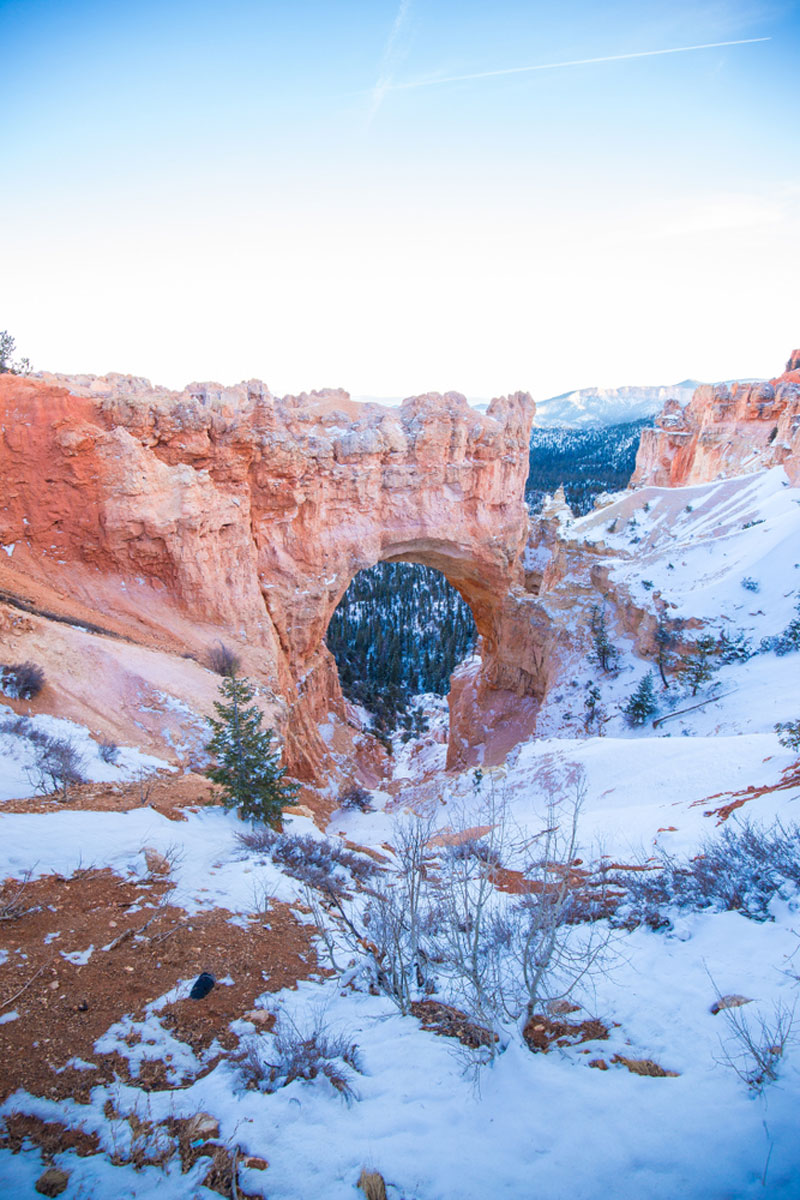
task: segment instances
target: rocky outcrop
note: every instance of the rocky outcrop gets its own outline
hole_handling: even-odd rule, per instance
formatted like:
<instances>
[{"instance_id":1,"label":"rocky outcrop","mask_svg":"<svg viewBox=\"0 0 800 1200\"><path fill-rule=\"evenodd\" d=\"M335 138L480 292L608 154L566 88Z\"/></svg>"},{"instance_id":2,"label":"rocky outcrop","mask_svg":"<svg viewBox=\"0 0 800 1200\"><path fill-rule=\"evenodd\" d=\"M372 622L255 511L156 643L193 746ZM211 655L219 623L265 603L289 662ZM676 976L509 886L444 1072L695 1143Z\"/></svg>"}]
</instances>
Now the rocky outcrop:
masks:
<instances>
[{"instance_id":1,"label":"rocky outcrop","mask_svg":"<svg viewBox=\"0 0 800 1200\"><path fill-rule=\"evenodd\" d=\"M782 464L793 484L800 482L800 351L794 350L784 373L769 382L704 385L698 388L684 410L675 400L668 401L656 419L656 428L643 431L631 486L681 486L701 483Z\"/></svg>"},{"instance_id":2,"label":"rocky outcrop","mask_svg":"<svg viewBox=\"0 0 800 1200\"><path fill-rule=\"evenodd\" d=\"M501 697L536 696L538 681L523 667L509 631L508 596L523 584L522 552L528 527L523 495L533 402L523 393L493 401L485 415L477 412L458 394L415 396L397 409L353 403L345 392L331 391L276 398L260 380L238 385L193 384L179 394L157 389L135 376L0 376L0 543L4 548L0 585L13 592L35 583L46 586L65 607L107 616L118 635L192 652L220 637L239 644L253 673L273 697L290 767L302 778L319 778L328 752L317 728L331 713L345 720L335 666L323 642L331 615L356 572L381 560L420 562L440 569L469 603L482 641L481 690L502 708Z\"/></svg>"}]
</instances>

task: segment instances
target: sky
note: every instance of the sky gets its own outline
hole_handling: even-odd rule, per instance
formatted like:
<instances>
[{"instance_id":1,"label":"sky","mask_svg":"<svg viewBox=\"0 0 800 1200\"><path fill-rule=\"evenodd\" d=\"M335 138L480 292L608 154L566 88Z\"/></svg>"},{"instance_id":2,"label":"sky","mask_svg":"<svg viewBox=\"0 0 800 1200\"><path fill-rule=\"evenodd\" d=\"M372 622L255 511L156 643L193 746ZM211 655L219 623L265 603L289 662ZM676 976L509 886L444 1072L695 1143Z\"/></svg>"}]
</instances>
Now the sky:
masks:
<instances>
[{"instance_id":1,"label":"sky","mask_svg":"<svg viewBox=\"0 0 800 1200\"><path fill-rule=\"evenodd\" d=\"M800 341L800 157L800 4L751 0L630 0L601 4L588 0L368 0L216 0L0 0L2 155L0 162L0 321L36 369L100 374L116 369L178 388L192 380L264 379L276 394L340 385L356 396L395 397L456 389L474 400L523 389L541 398L575 388L775 375Z\"/></svg>"}]
</instances>

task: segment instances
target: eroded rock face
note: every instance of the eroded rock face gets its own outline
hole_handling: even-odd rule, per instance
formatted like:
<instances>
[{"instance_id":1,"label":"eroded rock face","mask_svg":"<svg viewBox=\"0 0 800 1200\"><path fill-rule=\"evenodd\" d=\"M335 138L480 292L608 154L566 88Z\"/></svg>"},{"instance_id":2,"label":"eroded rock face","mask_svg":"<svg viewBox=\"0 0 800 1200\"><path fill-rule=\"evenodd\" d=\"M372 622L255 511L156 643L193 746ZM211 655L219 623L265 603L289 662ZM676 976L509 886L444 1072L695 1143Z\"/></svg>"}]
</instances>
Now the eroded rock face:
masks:
<instances>
[{"instance_id":1,"label":"eroded rock face","mask_svg":"<svg viewBox=\"0 0 800 1200\"><path fill-rule=\"evenodd\" d=\"M782 464L792 483L800 483L800 351L794 350L784 373L768 382L726 385L704 385L697 389L684 411L676 401L668 401L656 419L656 428L643 431L631 486L679 486L697 484Z\"/></svg>"},{"instance_id":2,"label":"eroded rock face","mask_svg":"<svg viewBox=\"0 0 800 1200\"><path fill-rule=\"evenodd\" d=\"M483 416L456 393L412 397L397 409L353 403L345 392L330 391L276 398L260 380L237 385L194 384L175 394L132 376L26 377L0 376L0 542L5 548L0 586L38 579L68 601L114 618L134 640L148 630L179 650L189 622L199 644L218 635L248 645L249 668L275 693L290 768L303 779L319 776L327 753L317 727L331 711L345 718L335 665L323 642L331 615L356 572L381 560L419 562L439 568L470 604L482 641L480 692L535 697L539 683L522 665L510 632L507 597L524 582L521 556L528 528L523 492L534 403L526 393L495 400Z\"/></svg>"}]
</instances>

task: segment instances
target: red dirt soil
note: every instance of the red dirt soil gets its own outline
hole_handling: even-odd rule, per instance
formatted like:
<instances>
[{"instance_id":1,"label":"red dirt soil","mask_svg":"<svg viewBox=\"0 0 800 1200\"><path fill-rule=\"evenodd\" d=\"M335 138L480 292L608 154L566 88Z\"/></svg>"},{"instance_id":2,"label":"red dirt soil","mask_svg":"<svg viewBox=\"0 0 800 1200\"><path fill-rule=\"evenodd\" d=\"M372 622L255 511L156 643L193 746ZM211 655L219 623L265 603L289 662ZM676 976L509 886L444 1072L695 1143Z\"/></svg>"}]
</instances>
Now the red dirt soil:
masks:
<instances>
[{"instance_id":1,"label":"red dirt soil","mask_svg":"<svg viewBox=\"0 0 800 1200\"><path fill-rule=\"evenodd\" d=\"M7 881L0 892L0 941L8 956L0 966L0 1016L16 1011L18 1018L0 1024L0 1099L20 1088L42 1097L87 1099L92 1087L118 1076L131 1078L126 1058L96 1053L93 1043L125 1014L142 1019L146 1004L205 970L218 978L231 976L233 986L217 985L203 1001L182 1000L165 1006L158 1012L162 1024L196 1051L207 1049L216 1038L225 1051L234 1049L239 1043L228 1024L244 1015L261 993L289 987L317 970L309 928L299 924L289 907L274 902L266 919L249 918L246 927L230 923L230 914L221 909L192 915L167 903L170 884L160 879L144 883L122 879L108 870L90 870L65 878L52 874L28 883L20 893L18 881ZM145 1063L135 1081L146 1090L168 1086L167 1070L161 1062ZM61 954L84 950L96 947L84 965L74 965ZM63 1068L73 1056L95 1064L95 1069ZM214 1062L208 1062L199 1073L210 1071Z\"/></svg>"}]
</instances>

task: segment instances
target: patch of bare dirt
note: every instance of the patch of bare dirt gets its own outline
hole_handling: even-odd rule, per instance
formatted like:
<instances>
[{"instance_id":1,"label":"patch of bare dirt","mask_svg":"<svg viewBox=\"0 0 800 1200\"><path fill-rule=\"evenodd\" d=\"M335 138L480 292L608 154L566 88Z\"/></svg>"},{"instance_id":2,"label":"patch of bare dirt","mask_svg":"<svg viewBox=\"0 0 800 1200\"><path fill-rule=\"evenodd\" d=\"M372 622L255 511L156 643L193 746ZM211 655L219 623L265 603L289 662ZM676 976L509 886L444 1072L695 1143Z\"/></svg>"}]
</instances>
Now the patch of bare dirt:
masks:
<instances>
[{"instance_id":1,"label":"patch of bare dirt","mask_svg":"<svg viewBox=\"0 0 800 1200\"><path fill-rule=\"evenodd\" d=\"M771 793L790 789L800 786L800 760L785 767L778 783L757 786L751 785L736 792L714 794L701 800L693 802L692 808L727 795L730 799L724 804L710 809L704 810L703 815L707 817L716 816L718 826L727 820L734 812L751 800Z\"/></svg>"},{"instance_id":2,"label":"patch of bare dirt","mask_svg":"<svg viewBox=\"0 0 800 1200\"><path fill-rule=\"evenodd\" d=\"M130 1147L123 1153L110 1154L110 1160L115 1166L130 1162L139 1169L147 1165L165 1166L175 1155L179 1160L182 1173L186 1173L201 1159L208 1160L203 1180L204 1186L224 1197L246 1200L253 1194L244 1191L240 1183L236 1183L239 1165L254 1166L258 1169L268 1169L268 1160L239 1155L238 1150L220 1142L217 1136L198 1136L197 1118L171 1118L159 1123L133 1112L120 1113L108 1102L105 1116L126 1119L131 1131ZM0 1137L0 1147L19 1154L30 1143L40 1149L43 1165L52 1167L56 1155L73 1149L79 1157L89 1157L101 1153L99 1137L80 1128L71 1128L59 1122L47 1122L38 1117L16 1113L4 1118L4 1132Z\"/></svg>"},{"instance_id":3,"label":"patch of bare dirt","mask_svg":"<svg viewBox=\"0 0 800 1200\"><path fill-rule=\"evenodd\" d=\"M431 1000L413 1002L410 1007L411 1013L420 1020L422 1028L438 1035L457 1038L462 1044L474 1049L484 1046L488 1047L498 1040L496 1035L486 1028L471 1021L465 1013L453 1007Z\"/></svg>"},{"instance_id":4,"label":"patch of bare dirt","mask_svg":"<svg viewBox=\"0 0 800 1200\"><path fill-rule=\"evenodd\" d=\"M100 1146L99 1139L95 1133L88 1133L82 1129L70 1128L59 1122L47 1122L38 1117L19 1113L13 1113L3 1118L5 1132L0 1139L0 1147L11 1149L13 1153L19 1153L24 1147L26 1141L32 1142L39 1147L45 1162L51 1162L54 1155L63 1151L73 1149L80 1157L87 1157L99 1152Z\"/></svg>"},{"instance_id":5,"label":"patch of bare dirt","mask_svg":"<svg viewBox=\"0 0 800 1200\"><path fill-rule=\"evenodd\" d=\"M532 1052L548 1052L554 1045L561 1047L580 1044L588 1041L603 1040L609 1038L609 1030L599 1019L591 1018L581 1021L568 1021L544 1014L536 1013L530 1017L523 1030L523 1037Z\"/></svg>"},{"instance_id":6,"label":"patch of bare dirt","mask_svg":"<svg viewBox=\"0 0 800 1200\"><path fill-rule=\"evenodd\" d=\"M7 880L0 894L0 914L8 907L7 919L0 921L0 944L8 953L0 968L0 1017L16 1012L17 1018L0 1024L0 1098L20 1088L44 1097L86 1099L92 1087L129 1074L126 1058L95 1053L94 1042L125 1014L141 1020L147 1004L183 981L209 970L216 978L231 977L233 985L217 984L203 1001L182 1000L160 1009L161 1024L196 1051L206 1050L216 1038L224 1051L238 1043L228 1024L244 1015L260 993L291 986L317 969L309 928L299 924L289 908L275 902L266 919L248 919L246 926L230 923L230 913L219 909L192 915L168 903L170 884L162 879L144 883L120 878L108 870L87 870L68 878L53 874L20 886L20 881ZM136 1079L141 1087L167 1086L164 1064L153 1062ZM92 948L84 964L63 957ZM91 1070L66 1065L73 1057L95 1065Z\"/></svg>"},{"instance_id":7,"label":"patch of bare dirt","mask_svg":"<svg viewBox=\"0 0 800 1200\"><path fill-rule=\"evenodd\" d=\"M0 802L0 813L46 813L66 810L120 812L148 806L171 820L185 820L184 808L195 809L216 803L212 785L206 777L194 772L178 774L162 770L142 779L118 783L90 783L72 786L68 800L63 802L54 796L41 796Z\"/></svg>"}]
</instances>

